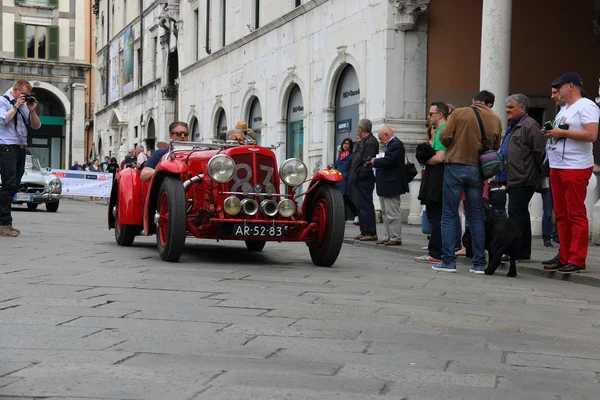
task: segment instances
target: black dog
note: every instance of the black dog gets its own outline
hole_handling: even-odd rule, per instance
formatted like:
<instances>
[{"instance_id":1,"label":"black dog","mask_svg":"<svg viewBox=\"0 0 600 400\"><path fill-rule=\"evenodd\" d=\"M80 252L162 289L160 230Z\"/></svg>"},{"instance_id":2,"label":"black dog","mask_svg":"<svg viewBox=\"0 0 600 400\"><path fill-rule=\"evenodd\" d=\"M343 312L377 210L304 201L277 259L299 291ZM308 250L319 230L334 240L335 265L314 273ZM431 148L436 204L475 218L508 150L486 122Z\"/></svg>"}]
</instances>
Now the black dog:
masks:
<instances>
[{"instance_id":1,"label":"black dog","mask_svg":"<svg viewBox=\"0 0 600 400\"><path fill-rule=\"evenodd\" d=\"M491 213L486 213L485 228L485 247L488 252L489 261L488 266L485 271L485 275L493 275L496 270L501 263L501 258L504 253L510 256L510 268L507 277L517 277L516 264L516 258L520 243L521 233L519 226L515 221L502 217L495 216ZM463 235L462 239L463 245L466 249L466 255L469 259L473 257L471 239L472 241L471 232L467 230Z\"/></svg>"}]
</instances>

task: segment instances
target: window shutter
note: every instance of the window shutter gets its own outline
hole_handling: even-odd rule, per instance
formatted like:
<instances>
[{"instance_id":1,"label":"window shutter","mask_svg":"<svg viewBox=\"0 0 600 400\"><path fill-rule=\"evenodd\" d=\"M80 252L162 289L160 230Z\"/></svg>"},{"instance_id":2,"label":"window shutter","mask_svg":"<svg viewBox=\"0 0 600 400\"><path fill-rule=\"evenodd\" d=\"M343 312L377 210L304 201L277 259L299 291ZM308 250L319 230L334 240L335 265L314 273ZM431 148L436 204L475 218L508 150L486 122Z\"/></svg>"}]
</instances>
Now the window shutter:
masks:
<instances>
[{"instance_id":1,"label":"window shutter","mask_svg":"<svg viewBox=\"0 0 600 400\"><path fill-rule=\"evenodd\" d=\"M58 0L48 0L48 6L53 7L58 7Z\"/></svg>"},{"instance_id":2,"label":"window shutter","mask_svg":"<svg viewBox=\"0 0 600 400\"><path fill-rule=\"evenodd\" d=\"M48 55L48 60L52 60L59 61L59 26L48 26L48 40L49 44Z\"/></svg>"},{"instance_id":3,"label":"window shutter","mask_svg":"<svg viewBox=\"0 0 600 400\"><path fill-rule=\"evenodd\" d=\"M14 58L25 58L26 54L26 25L22 23L14 23Z\"/></svg>"}]
</instances>

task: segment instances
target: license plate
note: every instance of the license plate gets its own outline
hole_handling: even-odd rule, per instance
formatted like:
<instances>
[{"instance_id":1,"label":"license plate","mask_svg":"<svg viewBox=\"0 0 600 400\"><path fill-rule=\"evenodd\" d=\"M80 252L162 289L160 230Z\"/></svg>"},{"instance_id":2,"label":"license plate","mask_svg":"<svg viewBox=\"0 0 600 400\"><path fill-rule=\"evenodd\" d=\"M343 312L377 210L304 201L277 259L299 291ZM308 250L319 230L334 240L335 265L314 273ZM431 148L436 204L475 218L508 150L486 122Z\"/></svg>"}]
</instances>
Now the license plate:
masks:
<instances>
[{"instance_id":1,"label":"license plate","mask_svg":"<svg viewBox=\"0 0 600 400\"><path fill-rule=\"evenodd\" d=\"M13 200L16 201L33 201L33 195L26 194L20 193L18 193L14 195Z\"/></svg>"},{"instance_id":2,"label":"license plate","mask_svg":"<svg viewBox=\"0 0 600 400\"><path fill-rule=\"evenodd\" d=\"M284 235L287 228L286 226L278 225L249 224L248 224L233 224L232 231L233 236L252 237L280 237Z\"/></svg>"}]
</instances>

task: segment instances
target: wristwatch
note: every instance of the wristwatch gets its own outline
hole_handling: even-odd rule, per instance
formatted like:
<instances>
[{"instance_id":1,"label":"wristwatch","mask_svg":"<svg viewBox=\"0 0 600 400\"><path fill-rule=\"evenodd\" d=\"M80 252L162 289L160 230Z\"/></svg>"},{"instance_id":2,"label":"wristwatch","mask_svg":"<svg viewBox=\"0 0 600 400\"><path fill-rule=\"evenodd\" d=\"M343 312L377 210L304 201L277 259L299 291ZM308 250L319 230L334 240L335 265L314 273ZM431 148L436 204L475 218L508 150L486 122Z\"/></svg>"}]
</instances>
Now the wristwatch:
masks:
<instances>
[{"instance_id":1,"label":"wristwatch","mask_svg":"<svg viewBox=\"0 0 600 400\"><path fill-rule=\"evenodd\" d=\"M18 110L19 107L15 104L12 106L14 110Z\"/></svg>"}]
</instances>

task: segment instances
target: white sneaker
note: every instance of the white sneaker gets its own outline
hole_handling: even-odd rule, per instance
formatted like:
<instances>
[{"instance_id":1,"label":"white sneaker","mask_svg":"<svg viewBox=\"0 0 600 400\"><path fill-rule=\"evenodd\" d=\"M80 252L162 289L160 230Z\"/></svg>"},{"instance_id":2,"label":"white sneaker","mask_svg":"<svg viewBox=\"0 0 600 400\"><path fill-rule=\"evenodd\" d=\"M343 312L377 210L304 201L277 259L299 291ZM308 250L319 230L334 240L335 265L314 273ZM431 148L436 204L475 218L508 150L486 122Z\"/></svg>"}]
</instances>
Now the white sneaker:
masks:
<instances>
[{"instance_id":1,"label":"white sneaker","mask_svg":"<svg viewBox=\"0 0 600 400\"><path fill-rule=\"evenodd\" d=\"M355 216L353 223L355 225L359 225L359 223L358 216Z\"/></svg>"}]
</instances>

